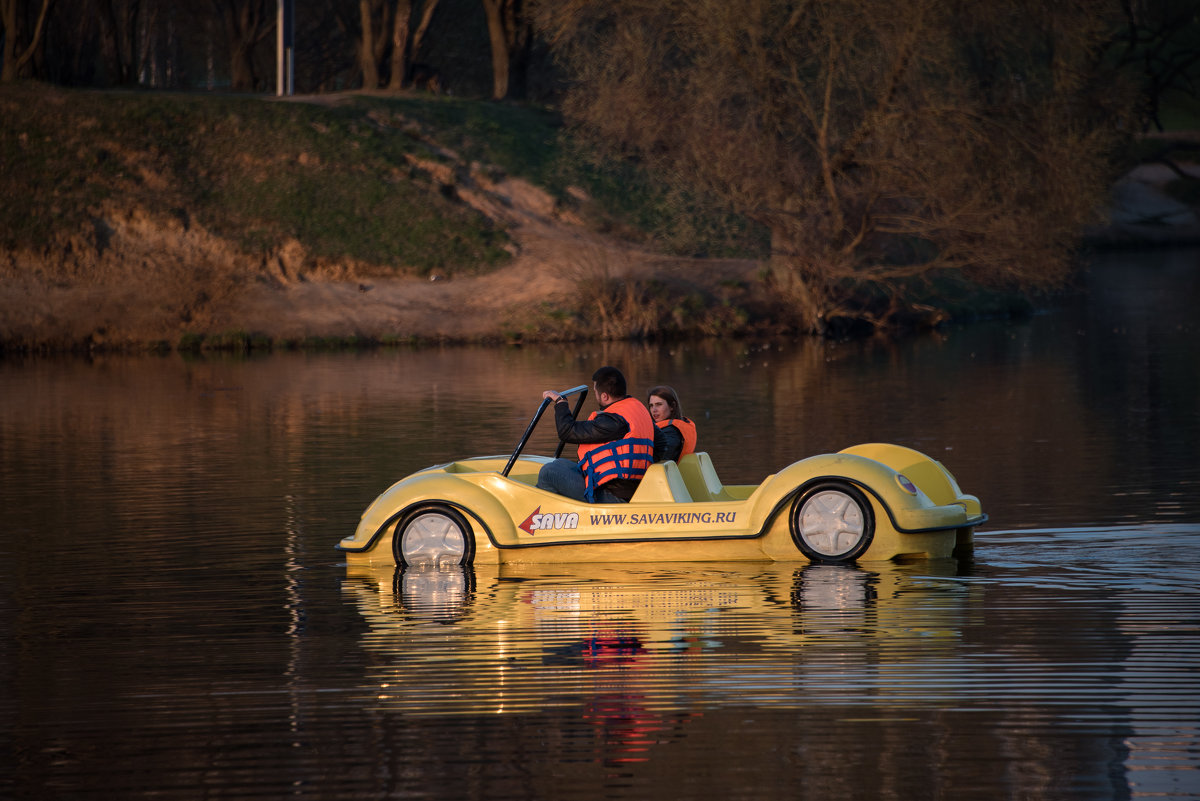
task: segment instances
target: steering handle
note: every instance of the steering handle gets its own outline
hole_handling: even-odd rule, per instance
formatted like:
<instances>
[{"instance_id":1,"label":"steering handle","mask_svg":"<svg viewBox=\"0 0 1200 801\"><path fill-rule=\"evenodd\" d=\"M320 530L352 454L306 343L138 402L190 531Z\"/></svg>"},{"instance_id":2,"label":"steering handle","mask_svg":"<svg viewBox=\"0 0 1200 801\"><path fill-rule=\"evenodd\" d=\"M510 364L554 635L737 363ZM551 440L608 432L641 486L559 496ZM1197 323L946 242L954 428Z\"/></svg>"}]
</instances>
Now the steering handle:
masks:
<instances>
[{"instance_id":1,"label":"steering handle","mask_svg":"<svg viewBox=\"0 0 1200 801\"><path fill-rule=\"evenodd\" d=\"M550 398L543 398L534 416L527 427L521 439L502 472L503 476L507 477L544 412L551 402ZM561 397L568 397L574 394L579 395L572 414L577 416L585 400L589 388L587 384L574 387L557 393ZM555 458L560 457L566 443L561 441L555 454Z\"/></svg>"}]
</instances>

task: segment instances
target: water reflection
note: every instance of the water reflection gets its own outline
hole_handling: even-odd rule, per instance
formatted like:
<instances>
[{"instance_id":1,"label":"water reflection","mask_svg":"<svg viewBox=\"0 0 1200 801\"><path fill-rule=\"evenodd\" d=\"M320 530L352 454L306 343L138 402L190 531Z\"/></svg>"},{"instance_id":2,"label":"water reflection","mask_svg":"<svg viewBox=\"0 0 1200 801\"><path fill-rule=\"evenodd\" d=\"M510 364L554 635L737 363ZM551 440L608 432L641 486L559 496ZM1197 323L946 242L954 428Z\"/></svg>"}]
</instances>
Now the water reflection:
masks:
<instances>
[{"instance_id":1,"label":"water reflection","mask_svg":"<svg viewBox=\"0 0 1200 801\"><path fill-rule=\"evenodd\" d=\"M417 714L523 712L579 703L619 677L624 690L652 709L686 709L699 705L757 703L789 705L864 700L860 675L846 669L852 662L876 676L886 662L896 684L911 679L895 666L957 641L971 586L937 581L958 574L953 559L943 564L925 563L917 571L895 564L866 570L827 565L716 567L709 563L661 567L641 565L568 565L551 569L514 566L414 570L349 566L344 591L371 626L363 645L380 659L370 678L381 707Z\"/></svg>"}]
</instances>

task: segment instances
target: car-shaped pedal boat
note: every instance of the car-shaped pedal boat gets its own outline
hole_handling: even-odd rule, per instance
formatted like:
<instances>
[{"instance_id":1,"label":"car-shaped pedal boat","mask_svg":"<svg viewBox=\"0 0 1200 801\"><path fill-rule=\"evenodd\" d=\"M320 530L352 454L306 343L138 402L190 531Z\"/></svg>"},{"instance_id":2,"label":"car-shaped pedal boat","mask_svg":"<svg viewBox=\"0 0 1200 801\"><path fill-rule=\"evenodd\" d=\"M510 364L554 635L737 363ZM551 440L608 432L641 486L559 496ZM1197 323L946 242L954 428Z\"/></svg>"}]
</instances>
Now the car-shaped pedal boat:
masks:
<instances>
[{"instance_id":1,"label":"car-shaped pedal boat","mask_svg":"<svg viewBox=\"0 0 1200 801\"><path fill-rule=\"evenodd\" d=\"M554 457L522 454L525 444L551 401L542 402L512 455L469 458L423 469L393 484L364 511L354 535L337 544L349 561L403 566L526 563L802 560L837 563L917 557L944 558L971 548L974 528L987 519L976 497L962 493L952 475L937 461L913 449L886 443L864 444L799 460L755 485L723 485L707 452L651 465L629 503L585 503L536 488L539 469ZM573 410L577 417L589 387L579 386L558 394L579 396Z\"/></svg>"}]
</instances>

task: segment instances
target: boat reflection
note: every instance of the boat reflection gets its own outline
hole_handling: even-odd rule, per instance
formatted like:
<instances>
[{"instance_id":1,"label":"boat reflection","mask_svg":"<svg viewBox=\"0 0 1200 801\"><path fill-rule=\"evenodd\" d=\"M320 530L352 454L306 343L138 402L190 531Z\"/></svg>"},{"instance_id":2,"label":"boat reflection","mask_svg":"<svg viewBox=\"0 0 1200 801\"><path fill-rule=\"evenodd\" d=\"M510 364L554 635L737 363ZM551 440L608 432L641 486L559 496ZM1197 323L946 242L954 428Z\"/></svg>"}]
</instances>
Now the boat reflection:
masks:
<instances>
[{"instance_id":1,"label":"boat reflection","mask_svg":"<svg viewBox=\"0 0 1200 801\"><path fill-rule=\"evenodd\" d=\"M746 703L791 706L799 704L877 702L881 693L903 696L905 683L925 685L917 669L940 650L956 649L972 586L954 579L961 569L954 559L860 569L851 566L752 564L490 566L414 569L350 565L342 590L370 626L362 642L371 659L366 684L379 706L412 714L469 714L537 711L556 706L585 706L588 715L624 717Z\"/></svg>"},{"instance_id":2,"label":"boat reflection","mask_svg":"<svg viewBox=\"0 0 1200 801\"><path fill-rule=\"evenodd\" d=\"M430 566L425 569L387 569L380 571L380 578L385 578L384 574L392 575L395 595L398 606L415 619L453 620L466 614L474 598L474 572L470 567L454 566Z\"/></svg>"}]
</instances>

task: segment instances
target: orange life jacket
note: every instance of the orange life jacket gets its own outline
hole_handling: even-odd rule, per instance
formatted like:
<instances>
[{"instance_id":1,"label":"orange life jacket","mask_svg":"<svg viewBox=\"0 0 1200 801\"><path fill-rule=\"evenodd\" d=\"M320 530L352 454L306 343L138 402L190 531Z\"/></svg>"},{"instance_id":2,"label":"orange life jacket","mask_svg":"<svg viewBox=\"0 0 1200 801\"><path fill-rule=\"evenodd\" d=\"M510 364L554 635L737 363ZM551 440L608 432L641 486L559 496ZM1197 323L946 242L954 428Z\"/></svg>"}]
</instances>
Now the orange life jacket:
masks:
<instances>
[{"instance_id":1,"label":"orange life jacket","mask_svg":"<svg viewBox=\"0 0 1200 801\"><path fill-rule=\"evenodd\" d=\"M640 480L653 460L654 423L645 406L637 399L631 396L607 406L603 412L618 415L627 422L629 429L622 439L603 443L579 444L578 456L585 479L585 495L589 503L594 501L595 489L614 479L631 479ZM594 419L598 413L593 412L588 419Z\"/></svg>"},{"instance_id":2,"label":"orange life jacket","mask_svg":"<svg viewBox=\"0 0 1200 801\"><path fill-rule=\"evenodd\" d=\"M664 428L673 424L681 433L683 438L683 444L680 456L694 453L697 441L697 431L695 423L687 418L681 417L679 418L670 418L656 423L657 427Z\"/></svg>"}]
</instances>

